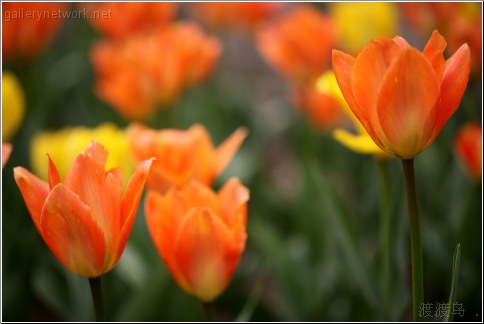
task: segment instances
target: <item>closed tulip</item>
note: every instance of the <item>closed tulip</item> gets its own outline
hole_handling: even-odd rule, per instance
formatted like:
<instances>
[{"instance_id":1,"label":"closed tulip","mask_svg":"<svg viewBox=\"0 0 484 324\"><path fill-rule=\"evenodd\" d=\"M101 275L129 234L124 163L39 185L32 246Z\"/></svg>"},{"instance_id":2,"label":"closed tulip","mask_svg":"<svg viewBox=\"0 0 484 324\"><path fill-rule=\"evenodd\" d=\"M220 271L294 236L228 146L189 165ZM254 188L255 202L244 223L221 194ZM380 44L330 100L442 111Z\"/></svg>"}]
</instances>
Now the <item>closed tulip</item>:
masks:
<instances>
[{"instance_id":1,"label":"closed tulip","mask_svg":"<svg viewBox=\"0 0 484 324\"><path fill-rule=\"evenodd\" d=\"M210 188L194 181L180 189L172 188L167 194L162 195L154 191L149 191L145 204L146 221L151 237L158 252L164 261L174 279L183 290L205 302L209 302L215 299L227 286L236 268L241 254L245 248L246 234L246 204L249 198L249 191L237 179L233 178L226 183L218 193L214 193Z\"/></svg>"},{"instance_id":2,"label":"closed tulip","mask_svg":"<svg viewBox=\"0 0 484 324\"><path fill-rule=\"evenodd\" d=\"M121 172L117 167L106 172L105 165L108 153L99 143L93 141L75 160L63 184L61 181L56 167L53 161L49 159L49 169L48 184L41 180L22 167L15 167L14 172L15 179L34 223L41 236L53 253L66 268L79 275L92 278L98 277L112 269L120 258L125 246L133 224L147 175L151 164L151 160L143 161L136 170L123 195L123 181Z\"/></svg>"},{"instance_id":3,"label":"closed tulip","mask_svg":"<svg viewBox=\"0 0 484 324\"><path fill-rule=\"evenodd\" d=\"M470 51L467 44L462 45L447 62L442 54L446 46L446 40L435 30L422 53L409 45L402 37L388 38L381 38L371 42L355 58L337 50L333 50L333 68L340 88L352 111L378 146L387 153L409 160L429 146L434 140L448 119L458 107L467 85L470 67Z\"/></svg>"},{"instance_id":4,"label":"closed tulip","mask_svg":"<svg viewBox=\"0 0 484 324\"><path fill-rule=\"evenodd\" d=\"M139 162L152 156L156 158L147 181L148 187L152 190L156 190L163 193L173 186L180 188L193 179L205 185L211 185L215 179L228 165L246 136L246 130L241 127L237 130L217 148L213 146L210 136L203 125L197 124L186 130L168 129L157 131L145 127L135 122L128 129L128 134L134 158Z\"/></svg>"},{"instance_id":5,"label":"closed tulip","mask_svg":"<svg viewBox=\"0 0 484 324\"><path fill-rule=\"evenodd\" d=\"M304 82L315 79L329 67L330 63L331 53L335 40L334 24L331 18L314 8L308 5L303 5L268 23L258 32L257 39L258 47L263 57L279 72L285 77L296 83Z\"/></svg>"},{"instance_id":6,"label":"closed tulip","mask_svg":"<svg viewBox=\"0 0 484 324\"><path fill-rule=\"evenodd\" d=\"M458 131L455 141L455 149L458 157L475 180L482 182L482 124L476 123L472 123L464 126Z\"/></svg>"}]
</instances>

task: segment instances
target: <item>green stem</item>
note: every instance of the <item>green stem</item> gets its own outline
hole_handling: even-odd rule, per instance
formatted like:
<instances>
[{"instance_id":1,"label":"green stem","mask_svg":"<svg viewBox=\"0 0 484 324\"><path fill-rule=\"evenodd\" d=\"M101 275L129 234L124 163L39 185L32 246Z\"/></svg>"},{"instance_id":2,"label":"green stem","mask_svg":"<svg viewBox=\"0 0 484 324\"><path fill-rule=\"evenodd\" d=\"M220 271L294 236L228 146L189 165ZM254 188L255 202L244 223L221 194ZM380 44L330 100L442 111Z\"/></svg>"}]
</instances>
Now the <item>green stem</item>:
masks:
<instances>
[{"instance_id":1,"label":"green stem","mask_svg":"<svg viewBox=\"0 0 484 324\"><path fill-rule=\"evenodd\" d=\"M103 297L101 281L101 277L96 277L98 278L89 278L89 282L92 296L93 300L94 308L96 317L96 321L100 322L105 320L104 319L104 312Z\"/></svg>"},{"instance_id":2,"label":"green stem","mask_svg":"<svg viewBox=\"0 0 484 324\"><path fill-rule=\"evenodd\" d=\"M215 310L213 302L202 302L202 304L207 322L215 322Z\"/></svg>"},{"instance_id":3,"label":"green stem","mask_svg":"<svg viewBox=\"0 0 484 324\"><path fill-rule=\"evenodd\" d=\"M412 266L412 284L413 306L413 317L414 321L422 321L419 310L424 304L424 298L423 265L422 248L418 210L417 201L416 186L414 166L414 158L406 160L402 160L407 196L407 203L409 220L411 248Z\"/></svg>"},{"instance_id":4,"label":"green stem","mask_svg":"<svg viewBox=\"0 0 484 324\"><path fill-rule=\"evenodd\" d=\"M392 249L391 232L392 221L391 214L391 205L389 187L389 180L386 160L378 160L379 177L380 193L379 197L380 209L380 247L381 251L380 268L380 283L382 306L384 312L383 316L387 316L391 313L389 311L391 272L391 253Z\"/></svg>"}]
</instances>

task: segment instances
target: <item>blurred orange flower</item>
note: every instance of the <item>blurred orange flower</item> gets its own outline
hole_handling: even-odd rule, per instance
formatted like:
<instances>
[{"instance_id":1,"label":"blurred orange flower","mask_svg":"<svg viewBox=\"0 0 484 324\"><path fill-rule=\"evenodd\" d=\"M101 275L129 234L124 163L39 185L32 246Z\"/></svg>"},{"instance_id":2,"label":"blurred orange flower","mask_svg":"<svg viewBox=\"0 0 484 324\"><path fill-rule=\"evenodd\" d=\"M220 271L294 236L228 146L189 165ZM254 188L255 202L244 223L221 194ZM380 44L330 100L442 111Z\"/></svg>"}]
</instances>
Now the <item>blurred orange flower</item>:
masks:
<instances>
[{"instance_id":1,"label":"blurred orange flower","mask_svg":"<svg viewBox=\"0 0 484 324\"><path fill-rule=\"evenodd\" d=\"M12 145L8 143L2 143L2 168L3 168L8 160L12 150Z\"/></svg>"},{"instance_id":2,"label":"blurred orange flower","mask_svg":"<svg viewBox=\"0 0 484 324\"><path fill-rule=\"evenodd\" d=\"M302 82L316 78L329 68L331 53L335 40L335 35L334 24L330 18L309 5L296 8L287 14L278 18L261 29L257 36L258 47L263 57L284 76L295 82Z\"/></svg>"},{"instance_id":3,"label":"blurred orange flower","mask_svg":"<svg viewBox=\"0 0 484 324\"><path fill-rule=\"evenodd\" d=\"M14 58L27 59L31 59L40 53L44 48L54 37L62 24L65 12L69 5L68 3L56 2L6 2L2 4L2 49L3 59L10 59Z\"/></svg>"},{"instance_id":4,"label":"blurred orange flower","mask_svg":"<svg viewBox=\"0 0 484 324\"><path fill-rule=\"evenodd\" d=\"M134 221L146 178L151 164L151 160L142 162L133 175L123 195L123 181L121 172L117 167L105 172L105 164L108 154L100 144L93 142L75 160L63 184L54 164L49 158L49 179L48 184L38 178L22 167L15 167L14 172L15 180L21 192L30 214L38 231L53 253L66 268L79 275L89 277L97 277L111 270L119 259L124 249Z\"/></svg>"},{"instance_id":5,"label":"blurred orange flower","mask_svg":"<svg viewBox=\"0 0 484 324\"><path fill-rule=\"evenodd\" d=\"M189 294L194 296L205 302L213 301L227 286L235 270L241 255L245 248L246 236L247 201L249 200L249 190L233 177L222 188L217 194L207 187L195 181L191 182L180 190L172 188L165 196L153 191L149 191L145 204L146 221L149 232L156 248L178 285Z\"/></svg>"},{"instance_id":6,"label":"blurred orange flower","mask_svg":"<svg viewBox=\"0 0 484 324\"><path fill-rule=\"evenodd\" d=\"M154 163L146 184L150 189L163 193L173 186L180 188L186 184L192 179L196 180L205 185L211 185L215 179L228 165L237 151L247 134L246 129L240 128L236 131L217 148L214 148L207 130L201 125L197 124L186 130L167 129L156 131L136 123L129 126L127 130L135 160L141 161L151 157L158 158Z\"/></svg>"},{"instance_id":7,"label":"blurred orange flower","mask_svg":"<svg viewBox=\"0 0 484 324\"><path fill-rule=\"evenodd\" d=\"M482 3L477 2L473 3L469 2L406 2L402 3L404 15L408 22L422 34L427 34L437 28L448 41L449 51L454 52L465 42L469 45L472 55L472 69L476 74L480 76L482 67Z\"/></svg>"},{"instance_id":8,"label":"blurred orange flower","mask_svg":"<svg viewBox=\"0 0 484 324\"><path fill-rule=\"evenodd\" d=\"M293 89L293 100L297 108L307 115L310 123L318 130L324 132L328 132L337 127L341 127L348 123L348 118L341 107L339 102L330 94L321 92L316 86L317 80L315 82L311 82L308 86L302 85Z\"/></svg>"},{"instance_id":9,"label":"blurred orange flower","mask_svg":"<svg viewBox=\"0 0 484 324\"><path fill-rule=\"evenodd\" d=\"M340 88L351 109L377 145L388 153L404 159L412 158L431 144L447 121L458 107L467 85L470 67L470 51L467 44L462 45L453 56L446 61L443 54L447 41L435 30L422 53L412 47L402 37L383 38L370 42L355 58L337 50L333 51L333 68Z\"/></svg>"},{"instance_id":10,"label":"blurred orange flower","mask_svg":"<svg viewBox=\"0 0 484 324\"><path fill-rule=\"evenodd\" d=\"M482 181L482 135L483 137L482 128L482 124L478 123L472 123L466 125L459 130L455 140L455 149L458 156L474 178L479 181Z\"/></svg>"},{"instance_id":11,"label":"blurred orange flower","mask_svg":"<svg viewBox=\"0 0 484 324\"><path fill-rule=\"evenodd\" d=\"M91 24L102 33L109 37L119 39L123 38L137 32L148 31L160 26L165 26L169 24L176 14L177 4L173 2L94 2L92 3L88 2L83 4L89 14Z\"/></svg>"},{"instance_id":12,"label":"blurred orange flower","mask_svg":"<svg viewBox=\"0 0 484 324\"><path fill-rule=\"evenodd\" d=\"M93 48L91 56L97 78L95 86L95 91L99 97L109 103L127 119L146 119L153 115L157 108L171 104L180 94L184 89L200 83L209 76L213 70L221 51L221 45L215 38L207 36L197 25L189 23L179 23L169 27L159 29L150 34L144 35L138 35L128 39L124 42L102 41Z\"/></svg>"},{"instance_id":13,"label":"blurred orange flower","mask_svg":"<svg viewBox=\"0 0 484 324\"><path fill-rule=\"evenodd\" d=\"M284 4L275 2L199 2L191 4L191 8L194 14L210 26L217 28L224 27L234 27L251 29L255 28L278 11Z\"/></svg>"}]
</instances>

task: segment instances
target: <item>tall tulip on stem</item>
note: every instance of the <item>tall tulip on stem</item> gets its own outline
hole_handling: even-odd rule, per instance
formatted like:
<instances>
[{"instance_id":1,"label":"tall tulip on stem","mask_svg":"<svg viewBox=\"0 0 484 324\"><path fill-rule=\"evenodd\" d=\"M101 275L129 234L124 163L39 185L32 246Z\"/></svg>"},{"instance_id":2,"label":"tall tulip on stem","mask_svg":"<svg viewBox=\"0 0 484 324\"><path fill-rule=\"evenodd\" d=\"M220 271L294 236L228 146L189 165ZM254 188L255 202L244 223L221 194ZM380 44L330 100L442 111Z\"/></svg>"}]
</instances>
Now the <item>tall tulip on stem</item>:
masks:
<instances>
[{"instance_id":1,"label":"tall tulip on stem","mask_svg":"<svg viewBox=\"0 0 484 324\"><path fill-rule=\"evenodd\" d=\"M123 195L123 175L117 167L105 172L105 166L108 153L99 143L93 142L77 156L63 183L54 162L49 158L48 184L41 180L22 167L15 167L14 176L36 228L47 245L62 264L75 274L89 278L91 285L97 318L102 321L102 297L100 283L100 277L114 267L121 256L132 228L141 196L152 159L148 159L140 164L131 178Z\"/></svg>"},{"instance_id":2,"label":"tall tulip on stem","mask_svg":"<svg viewBox=\"0 0 484 324\"><path fill-rule=\"evenodd\" d=\"M356 58L339 51L333 51L333 67L338 84L349 106L373 140L383 151L402 159L406 183L408 212L409 218L412 262L413 312L414 320L422 320L419 316L419 307L424 303L422 248L420 233L413 158L419 153L431 145L448 119L458 107L467 86L470 68L470 49L465 43L446 61L443 54L447 42L438 32L434 30L423 52L411 47L400 35L392 39L381 38L371 42L360 52Z\"/></svg>"}]
</instances>

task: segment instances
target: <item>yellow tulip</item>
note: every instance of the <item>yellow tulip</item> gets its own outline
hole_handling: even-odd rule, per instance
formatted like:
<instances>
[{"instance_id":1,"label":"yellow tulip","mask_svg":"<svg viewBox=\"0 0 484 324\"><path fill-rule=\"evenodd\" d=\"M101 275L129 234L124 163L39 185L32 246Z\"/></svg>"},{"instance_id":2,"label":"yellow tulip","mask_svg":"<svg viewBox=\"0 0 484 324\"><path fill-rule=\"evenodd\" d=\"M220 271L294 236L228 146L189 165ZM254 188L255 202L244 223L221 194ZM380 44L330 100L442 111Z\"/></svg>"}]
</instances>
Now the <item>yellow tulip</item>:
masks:
<instances>
[{"instance_id":1,"label":"yellow tulip","mask_svg":"<svg viewBox=\"0 0 484 324\"><path fill-rule=\"evenodd\" d=\"M25 109L25 103L24 94L20 84L16 77L11 72L3 72L2 75L2 137L3 141L8 141L15 133L19 127L24 117Z\"/></svg>"},{"instance_id":2,"label":"yellow tulip","mask_svg":"<svg viewBox=\"0 0 484 324\"><path fill-rule=\"evenodd\" d=\"M384 36L393 36L398 33L399 20L398 9L398 4L385 2L358 3L352 2L336 2L330 4L330 10L335 21L338 37L339 44L348 52L352 54L358 53L370 40Z\"/></svg>"},{"instance_id":3,"label":"yellow tulip","mask_svg":"<svg viewBox=\"0 0 484 324\"><path fill-rule=\"evenodd\" d=\"M134 169L134 163L130 156L128 143L126 134L124 129L120 129L110 123L103 123L96 128L76 127L63 129L51 132L42 132L35 135L31 143L30 154L33 171L41 178L48 179L48 154L56 164L61 178L65 177L76 156L90 143L95 140L105 147L109 153L106 164L106 171L114 167L119 167L123 174L131 174Z\"/></svg>"},{"instance_id":4,"label":"yellow tulip","mask_svg":"<svg viewBox=\"0 0 484 324\"><path fill-rule=\"evenodd\" d=\"M351 150L358 153L365 154L373 154L378 157L384 157L388 155L376 145L363 126L352 112L345 100L338 85L333 71L326 71L317 81L316 86L319 92L332 96L337 102L350 119L353 121L357 134L351 133L344 129L340 128L335 129L332 133L332 136L339 142Z\"/></svg>"}]
</instances>

